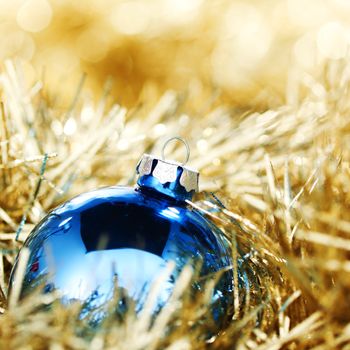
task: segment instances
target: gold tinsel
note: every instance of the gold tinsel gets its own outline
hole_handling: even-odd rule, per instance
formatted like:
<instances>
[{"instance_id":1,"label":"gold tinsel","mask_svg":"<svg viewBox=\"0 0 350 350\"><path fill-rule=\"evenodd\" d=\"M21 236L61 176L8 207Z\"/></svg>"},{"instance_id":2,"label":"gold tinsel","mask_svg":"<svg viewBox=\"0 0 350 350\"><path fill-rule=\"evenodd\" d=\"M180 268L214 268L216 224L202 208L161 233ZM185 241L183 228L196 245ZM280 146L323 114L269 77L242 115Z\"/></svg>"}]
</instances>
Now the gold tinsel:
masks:
<instances>
[{"instance_id":1,"label":"gold tinsel","mask_svg":"<svg viewBox=\"0 0 350 350\"><path fill-rule=\"evenodd\" d=\"M257 1L193 0L88 0L84 1L52 0L0 1L0 57L1 61L0 84L0 349L201 349L350 349L350 127L350 63L348 57L350 38L350 3L346 0L261 0ZM138 319L132 315L122 322L112 321L94 335L84 336L78 306L65 307L57 303L48 311L38 311L38 305L52 303L56 295L40 296L36 294L19 303L15 292L7 299L8 278L16 253L31 230L50 208L76 194L104 185L132 184L135 164L144 151L159 154L164 141L175 134L187 138L191 147L191 165L201 170L201 191L193 205L201 208L219 225L232 242L234 258L237 245L245 255L249 269L257 282L250 290L235 290L235 308L230 326L217 336L206 340L207 325L199 320L207 312L205 295L194 305L189 302L185 291L192 275L184 269L172 300L153 324L145 311ZM182 148L169 149L175 159L182 158Z\"/></svg>"}]
</instances>

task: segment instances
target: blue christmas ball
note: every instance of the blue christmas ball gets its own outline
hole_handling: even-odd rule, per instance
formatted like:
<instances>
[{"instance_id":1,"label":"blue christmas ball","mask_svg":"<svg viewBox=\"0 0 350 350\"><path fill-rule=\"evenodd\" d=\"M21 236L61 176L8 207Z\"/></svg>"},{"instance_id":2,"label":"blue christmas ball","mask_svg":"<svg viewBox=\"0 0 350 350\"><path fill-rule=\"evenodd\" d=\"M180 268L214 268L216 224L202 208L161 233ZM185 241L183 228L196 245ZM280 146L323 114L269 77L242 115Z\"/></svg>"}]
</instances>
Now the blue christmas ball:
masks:
<instances>
[{"instance_id":1,"label":"blue christmas ball","mask_svg":"<svg viewBox=\"0 0 350 350\"><path fill-rule=\"evenodd\" d=\"M149 155L144 155L138 165L137 170L139 176L136 188L117 186L99 189L79 195L51 211L33 230L24 244L31 251L22 286L21 298L40 285L45 291L57 290L61 293L63 302L92 300L98 305L112 298L115 287L133 301L137 313L142 308L151 287L170 262L175 266L163 284L154 311L155 313L165 305L171 294L181 271L187 265L198 271L199 280L192 281L191 288L198 293L208 280L216 277L216 283L211 296L211 318L220 327L225 323L233 303L233 278L231 268L232 264L229 246L221 231L198 210L188 204L186 200L191 198L198 185L198 172L175 162L165 161ZM17 261L14 266L10 281L10 289L14 287ZM218 279L214 274L224 270Z\"/></svg>"}]
</instances>

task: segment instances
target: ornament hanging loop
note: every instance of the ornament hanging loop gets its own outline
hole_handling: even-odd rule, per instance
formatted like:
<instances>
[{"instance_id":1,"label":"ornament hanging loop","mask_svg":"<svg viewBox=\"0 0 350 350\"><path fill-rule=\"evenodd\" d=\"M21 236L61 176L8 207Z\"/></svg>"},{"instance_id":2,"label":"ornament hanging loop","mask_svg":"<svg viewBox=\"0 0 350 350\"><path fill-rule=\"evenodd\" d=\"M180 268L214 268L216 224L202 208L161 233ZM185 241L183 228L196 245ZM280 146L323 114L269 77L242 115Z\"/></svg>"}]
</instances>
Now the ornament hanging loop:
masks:
<instances>
[{"instance_id":1,"label":"ornament hanging loop","mask_svg":"<svg viewBox=\"0 0 350 350\"><path fill-rule=\"evenodd\" d=\"M163 162L165 159L165 149L168 144L172 141L176 140L181 142L186 148L186 156L185 161L180 165L182 166L186 165L190 157L190 148L187 142L183 138L176 136L171 138L170 138L164 143L161 154Z\"/></svg>"}]
</instances>

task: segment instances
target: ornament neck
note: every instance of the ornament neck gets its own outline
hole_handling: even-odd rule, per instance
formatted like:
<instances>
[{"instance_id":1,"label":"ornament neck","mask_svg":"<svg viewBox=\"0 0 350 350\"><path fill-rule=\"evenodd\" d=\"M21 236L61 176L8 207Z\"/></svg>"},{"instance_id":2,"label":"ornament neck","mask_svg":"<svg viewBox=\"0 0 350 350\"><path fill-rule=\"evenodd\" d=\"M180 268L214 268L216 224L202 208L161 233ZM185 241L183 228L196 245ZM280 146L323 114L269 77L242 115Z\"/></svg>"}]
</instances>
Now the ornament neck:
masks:
<instances>
[{"instance_id":1,"label":"ornament neck","mask_svg":"<svg viewBox=\"0 0 350 350\"><path fill-rule=\"evenodd\" d=\"M195 192L198 191L198 185L199 173L197 171L177 162L165 160L163 151L163 159L160 159L155 156L147 154L143 155L137 166L136 171L139 176L137 182L138 185L141 189L146 188L170 197L178 201L191 200ZM187 144L182 140L185 144L187 149Z\"/></svg>"},{"instance_id":2,"label":"ornament neck","mask_svg":"<svg viewBox=\"0 0 350 350\"><path fill-rule=\"evenodd\" d=\"M135 188L136 191L141 193L146 196L149 197L159 200L165 201L169 203L169 205L185 206L188 204L184 201L187 199L181 198L177 196L172 196L165 194L164 193L154 189L154 188L143 186L141 186L137 184Z\"/></svg>"}]
</instances>

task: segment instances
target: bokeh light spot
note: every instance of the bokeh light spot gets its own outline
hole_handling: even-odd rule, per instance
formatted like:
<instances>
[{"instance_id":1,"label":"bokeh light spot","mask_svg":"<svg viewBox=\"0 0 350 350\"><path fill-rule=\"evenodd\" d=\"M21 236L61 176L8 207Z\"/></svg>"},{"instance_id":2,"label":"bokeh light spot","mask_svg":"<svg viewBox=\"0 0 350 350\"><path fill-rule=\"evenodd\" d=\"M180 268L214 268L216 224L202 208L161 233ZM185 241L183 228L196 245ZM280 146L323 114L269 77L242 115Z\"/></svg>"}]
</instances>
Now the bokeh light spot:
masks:
<instances>
[{"instance_id":1,"label":"bokeh light spot","mask_svg":"<svg viewBox=\"0 0 350 350\"><path fill-rule=\"evenodd\" d=\"M348 47L348 42L345 28L338 22L328 22L320 28L318 32L317 41L317 46L320 54L326 58L335 59L339 59L345 57Z\"/></svg>"},{"instance_id":2,"label":"bokeh light spot","mask_svg":"<svg viewBox=\"0 0 350 350\"><path fill-rule=\"evenodd\" d=\"M311 69L315 66L317 58L317 54L316 39L312 34L308 33L301 37L294 45L293 52L295 60L299 66L305 69Z\"/></svg>"},{"instance_id":3,"label":"bokeh light spot","mask_svg":"<svg viewBox=\"0 0 350 350\"><path fill-rule=\"evenodd\" d=\"M288 0L287 4L288 8L288 15L292 23L300 27L308 28L316 26L323 22L327 17L329 12L329 8L327 6L327 2L323 0Z\"/></svg>"},{"instance_id":4,"label":"bokeh light spot","mask_svg":"<svg viewBox=\"0 0 350 350\"><path fill-rule=\"evenodd\" d=\"M103 59L106 55L108 51L109 44L107 36L101 36L101 30L98 28L90 28L79 35L78 40L77 38L76 46L79 56L83 59L90 62L97 62Z\"/></svg>"},{"instance_id":5,"label":"bokeh light spot","mask_svg":"<svg viewBox=\"0 0 350 350\"><path fill-rule=\"evenodd\" d=\"M231 7L227 14L225 19L224 30L229 35L227 43L227 49L232 58L237 57L240 65L248 67L257 64L266 54L270 46L272 38L271 30L263 18L262 15L255 7L241 3Z\"/></svg>"},{"instance_id":6,"label":"bokeh light spot","mask_svg":"<svg viewBox=\"0 0 350 350\"><path fill-rule=\"evenodd\" d=\"M65 135L70 136L74 134L76 132L77 128L77 124L74 118L69 118L66 122L64 126L63 131Z\"/></svg>"},{"instance_id":7,"label":"bokeh light spot","mask_svg":"<svg viewBox=\"0 0 350 350\"><path fill-rule=\"evenodd\" d=\"M132 1L128 1L117 4L112 11L110 18L112 24L115 30L124 34L129 35L135 35L141 33L146 30L149 24L150 20L150 13L149 9L146 4L142 2Z\"/></svg>"},{"instance_id":8,"label":"bokeh light spot","mask_svg":"<svg viewBox=\"0 0 350 350\"><path fill-rule=\"evenodd\" d=\"M198 13L198 11L203 1L201 0L164 0L162 4L163 6L163 12L166 17L166 19L173 23L177 23L180 24L192 20Z\"/></svg>"},{"instance_id":9,"label":"bokeh light spot","mask_svg":"<svg viewBox=\"0 0 350 350\"><path fill-rule=\"evenodd\" d=\"M52 17L52 10L50 4L45 0L26 0L23 4L19 9L17 15L17 23L23 30L31 32L38 32L46 28L50 24Z\"/></svg>"},{"instance_id":10,"label":"bokeh light spot","mask_svg":"<svg viewBox=\"0 0 350 350\"><path fill-rule=\"evenodd\" d=\"M24 32L21 30L13 30L3 37L0 44L0 59L5 59L13 57L18 57L22 58L26 60L31 60L35 52L35 43L29 34Z\"/></svg>"},{"instance_id":11,"label":"bokeh light spot","mask_svg":"<svg viewBox=\"0 0 350 350\"><path fill-rule=\"evenodd\" d=\"M256 7L243 3L235 3L227 12L222 24L222 32L221 39L213 51L211 59L214 80L221 85L233 87L233 86L246 85L249 72L256 70L259 65L269 50L273 37L271 29L261 13Z\"/></svg>"}]
</instances>

